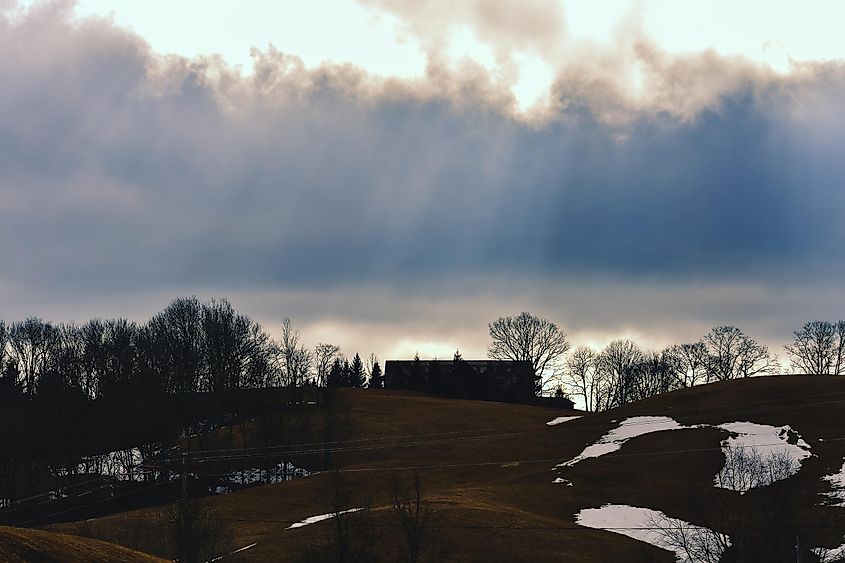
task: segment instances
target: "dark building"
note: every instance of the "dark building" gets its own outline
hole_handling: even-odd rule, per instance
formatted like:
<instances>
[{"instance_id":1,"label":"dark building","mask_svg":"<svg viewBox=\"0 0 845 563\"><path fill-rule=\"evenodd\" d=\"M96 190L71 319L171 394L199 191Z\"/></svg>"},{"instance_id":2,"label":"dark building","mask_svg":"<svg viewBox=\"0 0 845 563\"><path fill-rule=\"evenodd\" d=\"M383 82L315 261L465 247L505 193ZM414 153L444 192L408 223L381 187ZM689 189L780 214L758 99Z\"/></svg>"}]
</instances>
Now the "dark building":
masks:
<instances>
[{"instance_id":1,"label":"dark building","mask_svg":"<svg viewBox=\"0 0 845 563\"><path fill-rule=\"evenodd\" d=\"M537 402L535 394L534 373L531 362L525 361L474 360L387 360L385 364L385 388L417 390L457 398L490 400L530 404ZM568 406L560 404L566 408L572 408L573 404L569 401Z\"/></svg>"}]
</instances>

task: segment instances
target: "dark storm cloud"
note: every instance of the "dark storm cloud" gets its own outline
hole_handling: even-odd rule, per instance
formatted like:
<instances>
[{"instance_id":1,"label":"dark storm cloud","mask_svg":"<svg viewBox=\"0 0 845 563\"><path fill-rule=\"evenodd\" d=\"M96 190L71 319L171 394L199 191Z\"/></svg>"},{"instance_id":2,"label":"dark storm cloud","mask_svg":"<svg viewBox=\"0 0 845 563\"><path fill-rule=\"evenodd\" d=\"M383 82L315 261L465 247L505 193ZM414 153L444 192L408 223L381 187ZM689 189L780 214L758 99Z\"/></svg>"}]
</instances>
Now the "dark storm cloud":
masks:
<instances>
[{"instance_id":1,"label":"dark storm cloud","mask_svg":"<svg viewBox=\"0 0 845 563\"><path fill-rule=\"evenodd\" d=\"M214 58L188 60L155 56L142 40L102 20L70 21L68 4L43 5L26 16L0 22L0 288L17 299L27 299L30 291L91 295L112 291L160 292L175 288L325 288L383 285L411 293L443 280L493 276L535 277L553 282L597 278L712 282L841 279L843 167L840 157L845 121L839 102L845 69L835 64L807 69L800 80L765 77L731 61L705 60L654 64L652 70L685 85L693 98L700 83L685 77L706 68L715 78L730 76L730 88L697 104L693 115L665 110L665 96L648 108L630 109L603 80L563 72L555 88L565 107L547 121L526 123L510 114L513 100L478 69L460 72L432 67L426 80L413 81L378 80L355 68L336 65L306 70L298 59L269 50L256 52L255 74L243 77Z\"/></svg>"}]
</instances>

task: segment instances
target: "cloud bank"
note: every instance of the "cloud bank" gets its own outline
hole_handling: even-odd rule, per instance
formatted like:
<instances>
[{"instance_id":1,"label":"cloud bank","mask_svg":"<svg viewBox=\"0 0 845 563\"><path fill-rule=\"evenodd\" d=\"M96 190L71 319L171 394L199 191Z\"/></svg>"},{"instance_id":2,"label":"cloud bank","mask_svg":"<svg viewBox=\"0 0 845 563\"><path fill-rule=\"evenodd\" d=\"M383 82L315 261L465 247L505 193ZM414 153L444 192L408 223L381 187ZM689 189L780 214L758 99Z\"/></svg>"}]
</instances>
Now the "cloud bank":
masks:
<instances>
[{"instance_id":1,"label":"cloud bank","mask_svg":"<svg viewBox=\"0 0 845 563\"><path fill-rule=\"evenodd\" d=\"M674 57L636 37L617 53L599 53L558 67L548 106L540 114L519 114L507 84L469 61L459 65L432 58L425 78L402 80L371 76L359 68L335 64L307 69L298 58L269 48L253 50L254 72L244 75L216 57L189 59L155 54L141 38L102 19L73 19L71 3L54 1L22 12L7 8L0 27L0 265L0 294L9 318L32 312L50 317L72 310L61 302L93 302L111 296L146 304L144 297L208 292L243 296L259 312L282 306L258 303L249 295L285 295L284 308L297 310L297 295L315 306L302 315L316 326L360 326L355 296L369 295L368 329L413 324L402 305L419 299L445 309L468 298L482 339L493 301L511 313L533 303L556 311L595 316L555 320L595 333L649 321L625 296L639 286L676 295L690 287L689 299L713 305L724 288L762 288L775 309L779 291L795 296L841 283L845 170L840 155L845 137L845 111L841 104L845 73L843 63L800 64L787 76L709 52ZM514 48L549 50L566 29L552 25L541 30L539 43L522 44L544 21L530 14L503 33L509 4L469 3L478 24ZM735 321L762 327L771 321L759 305ZM593 307L561 305L555 295L591 295ZM415 332L436 332L432 314L423 315ZM685 322L668 310L664 327ZM612 295L616 316L608 320L606 295ZM629 91L634 67L639 87ZM608 287L605 298L590 288Z\"/></svg>"}]
</instances>

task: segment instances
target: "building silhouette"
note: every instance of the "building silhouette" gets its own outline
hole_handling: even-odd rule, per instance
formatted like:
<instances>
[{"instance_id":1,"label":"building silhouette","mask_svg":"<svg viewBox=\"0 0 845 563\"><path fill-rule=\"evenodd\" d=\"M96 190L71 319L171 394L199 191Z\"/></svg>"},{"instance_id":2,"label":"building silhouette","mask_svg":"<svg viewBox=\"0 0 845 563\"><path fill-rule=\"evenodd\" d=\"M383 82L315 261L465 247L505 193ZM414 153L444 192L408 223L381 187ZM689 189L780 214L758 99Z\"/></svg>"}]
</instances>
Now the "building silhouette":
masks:
<instances>
[{"instance_id":1,"label":"building silhouette","mask_svg":"<svg viewBox=\"0 0 845 563\"><path fill-rule=\"evenodd\" d=\"M528 404L542 403L548 406L558 406L564 408L573 408L573 403L566 398L549 401L550 398L538 398L535 394L534 372L531 363L526 361L484 360L386 360L385 365L385 389L404 389L428 392L433 394L457 398L489 400Z\"/></svg>"}]
</instances>

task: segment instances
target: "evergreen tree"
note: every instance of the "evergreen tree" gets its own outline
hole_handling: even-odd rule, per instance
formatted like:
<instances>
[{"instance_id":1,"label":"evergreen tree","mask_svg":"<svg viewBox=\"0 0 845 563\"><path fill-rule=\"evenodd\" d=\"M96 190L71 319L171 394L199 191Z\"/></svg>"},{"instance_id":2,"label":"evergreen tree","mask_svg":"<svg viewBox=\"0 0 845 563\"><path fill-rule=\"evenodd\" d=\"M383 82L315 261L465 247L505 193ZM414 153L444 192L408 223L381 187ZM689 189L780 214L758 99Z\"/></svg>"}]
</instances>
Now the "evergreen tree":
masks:
<instances>
[{"instance_id":1,"label":"evergreen tree","mask_svg":"<svg viewBox=\"0 0 845 563\"><path fill-rule=\"evenodd\" d=\"M349 374L349 385L352 387L362 387L366 381L366 375L363 364L359 354L356 353L351 364Z\"/></svg>"},{"instance_id":2,"label":"evergreen tree","mask_svg":"<svg viewBox=\"0 0 845 563\"><path fill-rule=\"evenodd\" d=\"M342 360L339 358L335 358L328 373L327 382L327 386L334 387L346 386L346 377Z\"/></svg>"},{"instance_id":3,"label":"evergreen tree","mask_svg":"<svg viewBox=\"0 0 845 563\"><path fill-rule=\"evenodd\" d=\"M343 386L349 387L353 386L351 375L351 371L350 362L346 359L344 359L343 364L343 371L342 369L343 376L342 381L343 379Z\"/></svg>"},{"instance_id":4,"label":"evergreen tree","mask_svg":"<svg viewBox=\"0 0 845 563\"><path fill-rule=\"evenodd\" d=\"M372 372L371 372L369 388L372 389L381 389L384 384L384 379L381 368L377 360L373 365Z\"/></svg>"}]
</instances>

